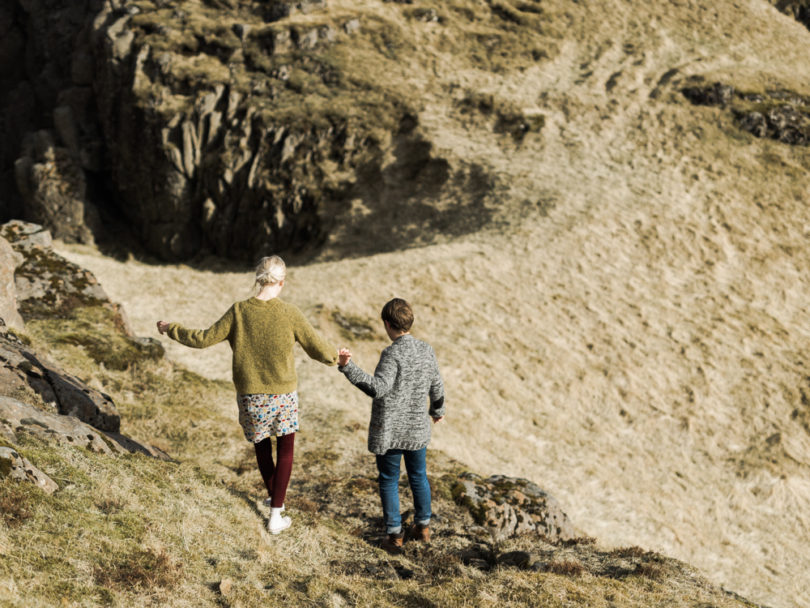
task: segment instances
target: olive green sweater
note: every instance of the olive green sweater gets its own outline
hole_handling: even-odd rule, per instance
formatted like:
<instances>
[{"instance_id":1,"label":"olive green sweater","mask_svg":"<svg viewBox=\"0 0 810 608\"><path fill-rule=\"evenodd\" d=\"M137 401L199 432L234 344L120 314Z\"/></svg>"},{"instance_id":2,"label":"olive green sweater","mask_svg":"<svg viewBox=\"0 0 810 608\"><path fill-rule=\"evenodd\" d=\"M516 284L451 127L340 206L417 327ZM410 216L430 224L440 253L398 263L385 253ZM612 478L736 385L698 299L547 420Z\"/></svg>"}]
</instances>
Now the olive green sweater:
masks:
<instances>
[{"instance_id":1,"label":"olive green sweater","mask_svg":"<svg viewBox=\"0 0 810 608\"><path fill-rule=\"evenodd\" d=\"M280 394L289 393L297 389L297 377L295 369L293 347L297 341L310 357L328 365L336 365L338 356L337 349L319 336L297 307L276 298L265 301L254 298L234 303L226 313L208 329L202 330L187 329L176 323L170 323L167 334L173 339L187 346L198 348L204 348L226 340L230 343L233 354L232 364L234 385L239 394Z\"/></svg>"}]
</instances>

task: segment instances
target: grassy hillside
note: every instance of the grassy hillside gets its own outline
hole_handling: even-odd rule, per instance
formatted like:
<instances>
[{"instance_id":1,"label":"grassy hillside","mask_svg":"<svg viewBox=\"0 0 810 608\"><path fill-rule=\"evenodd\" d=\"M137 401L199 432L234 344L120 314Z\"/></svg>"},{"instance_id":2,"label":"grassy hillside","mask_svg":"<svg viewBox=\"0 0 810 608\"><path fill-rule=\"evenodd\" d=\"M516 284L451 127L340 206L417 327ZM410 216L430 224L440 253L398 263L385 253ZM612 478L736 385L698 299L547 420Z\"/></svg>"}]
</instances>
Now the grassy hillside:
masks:
<instances>
[{"instance_id":1,"label":"grassy hillside","mask_svg":"<svg viewBox=\"0 0 810 608\"><path fill-rule=\"evenodd\" d=\"M286 505L295 525L281 536L271 537L263 530L268 510L259 504L264 494L250 448L241 438L233 413L233 395L226 383L207 380L172 363L132 355L124 366L111 337L118 335L111 316L96 308L77 308L66 319L30 321L24 339L112 395L126 420L124 432L153 438L177 460L167 462L140 455L114 457L24 436L18 450L60 484L52 497L30 484L5 479L0 486L3 525L0 529L0 601L6 606L293 606L433 606L442 605L647 606L651 605L744 607L755 605L710 584L689 566L635 546L608 550L586 537L555 545L535 536L496 543L452 497L452 479L465 468L440 452L431 452L431 479L436 517L432 547L408 547L403 557L391 558L378 548L380 515L371 457L363 451L361 426L350 422L327 401L306 412L307 431L299 434L296 468ZM521 569L510 555L525 550L544 560L541 569Z\"/></svg>"},{"instance_id":2,"label":"grassy hillside","mask_svg":"<svg viewBox=\"0 0 810 608\"><path fill-rule=\"evenodd\" d=\"M583 535L597 537L603 553L652 551L688 562L712 582L774 607L807 606L810 528L810 426L807 317L810 215L804 181L810 162L809 149L755 136L741 128L735 110L770 109L692 105L681 89L720 81L750 96L808 97L808 30L763 0L735 2L525 2L454 0L441 4L334 0L325 12L292 15L282 25L360 20L360 30L327 46L284 60L301 72L301 85L284 88L279 105L319 119L339 92L311 85L306 66L329 59L344 82L368 82L416 115L413 135L393 142L390 154L339 214L339 227L317 261L293 269L283 296L298 305L337 343L352 346L358 363L370 370L385 342L377 322L380 305L395 294L411 300L416 310L415 334L433 343L448 388L448 419L435 429L436 475L462 465L482 473L527 476L557 497ZM146 375L81 368L115 395L129 424L178 458L181 464L131 462L120 483L138 518L150 522L129 550L143 562L162 560L173 582L114 590L115 598L191 604L202 593L207 601L249 605L260 597L311 605L541 604L556 605L719 605L739 601L704 585L678 586L692 575L604 577L595 566L574 576L499 568L485 575L440 556L447 570L418 565L435 562L409 554L389 580L389 560L351 530L375 525L372 519L326 508L318 494L334 497L351 469L369 484L374 476L362 459L368 401L331 370L300 360L304 421L294 487L296 522L290 534L266 542L252 498L258 490L249 452L234 422L227 349L194 352L166 343L170 358L214 380L200 381L163 362ZM248 296L249 272L202 259L192 266L155 266L140 260L117 261L75 246L65 254L95 272L113 299L123 302L138 333L151 335L161 317L203 328L236 299ZM31 445L32 456L86 472L89 501L126 500L107 488L93 457ZM69 562L68 579L101 601L93 573L101 535L89 534L85 557ZM60 499L58 495L30 507L31 517L5 534L26 548ZM425 190L413 170L428 164L467 177L438 190ZM25 550L5 562L22 592L25 564L41 559ZM371 327L370 339L338 331L340 318ZM345 493L367 501L372 518L375 500L352 485ZM233 580L232 600L216 594L222 578ZM579 564L590 564L587 544L577 546ZM336 108L353 109L351 87ZM149 479L174 484L159 493ZM56 584L44 574L41 589Z\"/></svg>"}]
</instances>

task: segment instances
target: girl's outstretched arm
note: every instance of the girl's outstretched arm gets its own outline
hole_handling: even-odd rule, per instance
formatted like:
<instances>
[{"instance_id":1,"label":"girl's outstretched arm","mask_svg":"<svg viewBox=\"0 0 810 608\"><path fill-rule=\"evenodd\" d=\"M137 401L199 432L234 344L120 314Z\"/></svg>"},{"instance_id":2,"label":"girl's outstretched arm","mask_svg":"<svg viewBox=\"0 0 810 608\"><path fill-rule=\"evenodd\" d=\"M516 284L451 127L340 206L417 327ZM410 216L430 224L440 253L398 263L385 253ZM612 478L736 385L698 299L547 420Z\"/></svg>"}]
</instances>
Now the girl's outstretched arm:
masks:
<instances>
[{"instance_id":1,"label":"girl's outstretched arm","mask_svg":"<svg viewBox=\"0 0 810 608\"><path fill-rule=\"evenodd\" d=\"M199 329L195 330L185 328L177 323L172 323L164 321L159 321L157 325L158 330L161 334L166 333L170 338L187 346L195 348L204 348L218 343L227 339L230 334L235 314L232 306L220 319L207 329L203 330Z\"/></svg>"}]
</instances>

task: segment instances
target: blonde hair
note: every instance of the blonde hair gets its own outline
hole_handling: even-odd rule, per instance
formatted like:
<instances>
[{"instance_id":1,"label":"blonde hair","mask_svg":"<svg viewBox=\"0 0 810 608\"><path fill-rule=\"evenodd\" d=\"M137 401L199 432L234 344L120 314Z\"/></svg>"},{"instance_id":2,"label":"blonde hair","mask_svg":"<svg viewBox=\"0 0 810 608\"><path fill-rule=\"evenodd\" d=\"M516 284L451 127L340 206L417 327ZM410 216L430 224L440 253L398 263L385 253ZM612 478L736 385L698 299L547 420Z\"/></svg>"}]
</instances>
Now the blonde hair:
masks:
<instances>
[{"instance_id":1,"label":"blonde hair","mask_svg":"<svg viewBox=\"0 0 810 608\"><path fill-rule=\"evenodd\" d=\"M282 281L286 278L286 263L278 256L274 256L263 257L258 263L255 269L255 282L254 287L260 288L266 285L271 285L276 284Z\"/></svg>"}]
</instances>

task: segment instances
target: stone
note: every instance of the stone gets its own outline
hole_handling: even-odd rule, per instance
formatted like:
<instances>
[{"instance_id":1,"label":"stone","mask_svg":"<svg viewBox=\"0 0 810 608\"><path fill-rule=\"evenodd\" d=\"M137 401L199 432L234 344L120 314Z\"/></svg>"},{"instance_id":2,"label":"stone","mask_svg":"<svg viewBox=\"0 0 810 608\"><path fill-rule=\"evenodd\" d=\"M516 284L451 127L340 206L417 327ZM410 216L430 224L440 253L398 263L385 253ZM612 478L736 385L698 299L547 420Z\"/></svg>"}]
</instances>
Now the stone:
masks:
<instances>
[{"instance_id":1,"label":"stone","mask_svg":"<svg viewBox=\"0 0 810 608\"><path fill-rule=\"evenodd\" d=\"M24 260L23 256L15 251L6 239L0 237L0 317L7 326L19 329L24 329L24 322L18 311L17 300L17 292L15 284L15 272Z\"/></svg>"},{"instance_id":2,"label":"stone","mask_svg":"<svg viewBox=\"0 0 810 608\"><path fill-rule=\"evenodd\" d=\"M553 497L529 480L496 475L486 479L471 473L463 473L453 485L453 494L457 503L466 506L479 524L487 528L497 541L524 534L539 534L550 542L556 542L575 538L575 531L567 516Z\"/></svg>"},{"instance_id":3,"label":"stone","mask_svg":"<svg viewBox=\"0 0 810 608\"><path fill-rule=\"evenodd\" d=\"M5 431L6 437L10 434L16 437L22 434L29 434L35 437L60 444L82 447L94 452L112 455L117 452L124 453L123 447L110 445L98 430L72 416L56 414L37 409L33 406L12 398L0 395L0 426Z\"/></svg>"},{"instance_id":4,"label":"stone","mask_svg":"<svg viewBox=\"0 0 810 608\"><path fill-rule=\"evenodd\" d=\"M53 494L59 487L53 480L23 457L15 450L9 447L0 447L0 477L14 479L33 483L48 494Z\"/></svg>"},{"instance_id":5,"label":"stone","mask_svg":"<svg viewBox=\"0 0 810 608\"><path fill-rule=\"evenodd\" d=\"M233 580L229 578L226 578L221 580L218 586L218 590L223 597L228 597L231 593L233 589Z\"/></svg>"},{"instance_id":6,"label":"stone","mask_svg":"<svg viewBox=\"0 0 810 608\"><path fill-rule=\"evenodd\" d=\"M27 250L33 247L48 249L52 247L52 238L51 234L47 229L40 225L19 220L12 220L0 226L0 236L2 236L15 245L15 248Z\"/></svg>"},{"instance_id":7,"label":"stone","mask_svg":"<svg viewBox=\"0 0 810 608\"><path fill-rule=\"evenodd\" d=\"M47 441L65 445L82 447L94 452L112 456L124 454L139 454L167 461L173 460L167 453L154 446L148 445L120 433L102 432L72 416L48 412L13 398L0 395L0 434L14 444L21 435L27 434Z\"/></svg>"},{"instance_id":8,"label":"stone","mask_svg":"<svg viewBox=\"0 0 810 608\"><path fill-rule=\"evenodd\" d=\"M47 377L53 388L57 398L60 413L75 417L100 430L116 433L120 430L120 416L111 397L86 385L77 378L65 372L59 372L46 367Z\"/></svg>"},{"instance_id":9,"label":"stone","mask_svg":"<svg viewBox=\"0 0 810 608\"><path fill-rule=\"evenodd\" d=\"M93 305L103 305L115 310L114 306L94 275L90 272L67 260L51 249L51 234L40 225L15 220L0 226L0 237L6 238L16 252L22 255L24 261L17 269L15 275L18 309L23 319L28 319L62 313L80 306Z\"/></svg>"},{"instance_id":10,"label":"stone","mask_svg":"<svg viewBox=\"0 0 810 608\"><path fill-rule=\"evenodd\" d=\"M690 102L696 105L717 106L725 106L730 102L734 95L735 91L733 87L719 82L712 83L714 84L703 86L691 86L683 88L681 92Z\"/></svg>"},{"instance_id":11,"label":"stone","mask_svg":"<svg viewBox=\"0 0 810 608\"><path fill-rule=\"evenodd\" d=\"M140 454L166 461L171 461L176 462L170 455L163 450L155 446L142 443L132 438L120 433L105 432L104 434L107 439L119 447L113 446L116 451L120 448L127 453Z\"/></svg>"},{"instance_id":12,"label":"stone","mask_svg":"<svg viewBox=\"0 0 810 608\"><path fill-rule=\"evenodd\" d=\"M352 35L359 31L361 26L360 20L356 18L351 19L343 24L343 28L345 33L349 35Z\"/></svg>"},{"instance_id":13,"label":"stone","mask_svg":"<svg viewBox=\"0 0 810 608\"><path fill-rule=\"evenodd\" d=\"M767 120L763 114L759 112L749 112L740 119L740 127L744 130L749 132L757 137L762 138L767 136L768 132L768 124Z\"/></svg>"},{"instance_id":14,"label":"stone","mask_svg":"<svg viewBox=\"0 0 810 608\"><path fill-rule=\"evenodd\" d=\"M109 396L88 386L76 377L60 369L52 363L45 363L29 348L23 344L14 342L5 337L0 337L0 366L16 375L17 381L6 372L6 389L12 388L12 384L29 387L39 394L46 403L54 403L56 412L73 416L98 429L115 433L120 430L120 417L113 401Z\"/></svg>"}]
</instances>

